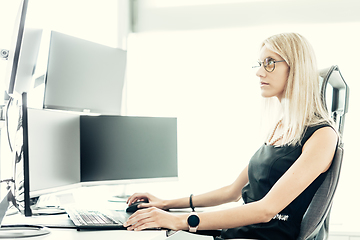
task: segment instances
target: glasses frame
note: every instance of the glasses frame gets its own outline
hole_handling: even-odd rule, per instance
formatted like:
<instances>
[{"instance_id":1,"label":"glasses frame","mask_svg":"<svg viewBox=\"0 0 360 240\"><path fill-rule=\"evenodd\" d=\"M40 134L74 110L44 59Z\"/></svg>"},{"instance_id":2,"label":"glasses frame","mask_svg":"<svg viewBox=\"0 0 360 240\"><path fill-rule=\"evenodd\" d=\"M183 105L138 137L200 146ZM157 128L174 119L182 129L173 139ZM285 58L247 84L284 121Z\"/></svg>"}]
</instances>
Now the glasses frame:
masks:
<instances>
[{"instance_id":1,"label":"glasses frame","mask_svg":"<svg viewBox=\"0 0 360 240\"><path fill-rule=\"evenodd\" d=\"M258 64L259 64L258 66L254 66L251 68L255 68L263 66L266 71L270 73L274 71L275 69L275 67L276 63L281 62L287 62L284 60L274 61L276 60L270 57L268 57L264 59L264 61L260 61L258 59ZM268 59L268 60L272 60L273 64L274 62L274 67L270 70L269 70L265 67L268 66L264 64L265 61L266 60Z\"/></svg>"}]
</instances>

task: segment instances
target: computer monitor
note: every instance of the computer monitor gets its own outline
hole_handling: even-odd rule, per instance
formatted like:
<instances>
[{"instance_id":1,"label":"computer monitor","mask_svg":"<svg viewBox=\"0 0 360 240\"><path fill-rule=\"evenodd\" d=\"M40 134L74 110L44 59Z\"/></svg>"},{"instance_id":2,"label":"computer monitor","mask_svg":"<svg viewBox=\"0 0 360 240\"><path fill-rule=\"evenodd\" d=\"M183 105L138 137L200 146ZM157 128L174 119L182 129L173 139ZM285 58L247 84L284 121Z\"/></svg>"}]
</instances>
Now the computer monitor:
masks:
<instances>
[{"instance_id":1,"label":"computer monitor","mask_svg":"<svg viewBox=\"0 0 360 240\"><path fill-rule=\"evenodd\" d=\"M15 20L13 35L10 48L8 55L8 62L5 77L5 90L8 95L12 96L16 93L19 97L24 92L28 92L32 87L32 79L35 69L41 40L42 30L38 29L25 28L26 13L27 15L28 0L21 0L20 2L18 14Z\"/></svg>"},{"instance_id":2,"label":"computer monitor","mask_svg":"<svg viewBox=\"0 0 360 240\"><path fill-rule=\"evenodd\" d=\"M85 116L72 112L55 110L26 108L23 112L22 120L23 132L23 138L24 172L18 171L16 175L24 176L25 205L29 215L33 214L30 208L30 200L45 194L58 192L82 186L136 183L152 180L157 181L176 179L178 175L177 160L177 118L145 117L135 117L107 115L97 116Z\"/></svg>"},{"instance_id":3,"label":"computer monitor","mask_svg":"<svg viewBox=\"0 0 360 240\"><path fill-rule=\"evenodd\" d=\"M42 195L64 190L76 187L80 182L80 145L79 122L79 115L74 113L37 109L28 108L27 105L26 93L22 93L22 109L20 119L20 135L14 150L16 152L15 169L15 197L21 208L26 216L31 216L33 212L31 207L33 199Z\"/></svg>"},{"instance_id":4,"label":"computer monitor","mask_svg":"<svg viewBox=\"0 0 360 240\"><path fill-rule=\"evenodd\" d=\"M69 112L27 108L27 136L23 139L27 139L29 164L29 184L30 198L34 198L46 194L74 187L80 182L80 148L79 115Z\"/></svg>"},{"instance_id":5,"label":"computer monitor","mask_svg":"<svg viewBox=\"0 0 360 240\"><path fill-rule=\"evenodd\" d=\"M30 207L29 186L29 172L28 143L26 136L27 134L27 93L25 92L21 94L21 98L12 99L12 109L17 110L18 114L14 114L12 120L13 122L17 122L15 137L15 141L12 146L14 174L11 182L10 189L8 189L7 200L13 204L20 212L26 216L31 216L32 212ZM11 225L1 226L1 228L6 227L7 231L2 231L0 238L6 238L38 236L50 233L47 229L39 225ZM3 204L0 215L1 221L7 210L8 204ZM19 230L20 229L21 233L19 236Z\"/></svg>"},{"instance_id":6,"label":"computer monitor","mask_svg":"<svg viewBox=\"0 0 360 240\"><path fill-rule=\"evenodd\" d=\"M44 109L57 109L71 111L86 112L113 115L120 115L121 111L122 97L126 65L126 51L92 42L57 32L51 31L49 50L45 82Z\"/></svg>"},{"instance_id":7,"label":"computer monitor","mask_svg":"<svg viewBox=\"0 0 360 240\"><path fill-rule=\"evenodd\" d=\"M94 183L111 184L143 181L157 180L155 181L175 179L178 177L177 150L177 118L155 117L110 116L80 116L81 170L81 181L90 185Z\"/></svg>"}]
</instances>

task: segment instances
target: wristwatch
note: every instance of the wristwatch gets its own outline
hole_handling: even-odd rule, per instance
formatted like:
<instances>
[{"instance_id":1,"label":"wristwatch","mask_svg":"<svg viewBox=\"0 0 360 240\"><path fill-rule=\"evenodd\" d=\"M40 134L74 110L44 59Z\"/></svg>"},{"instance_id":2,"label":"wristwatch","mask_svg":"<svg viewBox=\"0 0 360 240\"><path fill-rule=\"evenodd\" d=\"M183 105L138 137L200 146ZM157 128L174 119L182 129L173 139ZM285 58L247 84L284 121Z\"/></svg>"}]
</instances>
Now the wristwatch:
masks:
<instances>
[{"instance_id":1,"label":"wristwatch","mask_svg":"<svg viewBox=\"0 0 360 240\"><path fill-rule=\"evenodd\" d=\"M189 228L189 231L192 232L196 232L198 228L200 221L200 219L197 213L195 212L191 212L187 220Z\"/></svg>"}]
</instances>

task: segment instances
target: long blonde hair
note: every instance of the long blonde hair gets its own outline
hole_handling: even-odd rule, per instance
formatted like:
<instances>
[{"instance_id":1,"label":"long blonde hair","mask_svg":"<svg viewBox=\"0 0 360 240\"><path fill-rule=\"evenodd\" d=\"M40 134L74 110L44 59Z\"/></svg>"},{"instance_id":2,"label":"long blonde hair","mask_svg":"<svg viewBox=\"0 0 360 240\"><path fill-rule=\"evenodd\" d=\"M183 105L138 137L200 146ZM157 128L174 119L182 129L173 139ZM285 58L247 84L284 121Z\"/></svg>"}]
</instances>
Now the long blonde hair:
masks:
<instances>
[{"instance_id":1,"label":"long blonde hair","mask_svg":"<svg viewBox=\"0 0 360 240\"><path fill-rule=\"evenodd\" d=\"M333 122L328 112L323 105L321 98L319 82L319 74L315 54L313 48L305 38L299 34L295 33L282 33L270 37L264 40L261 47L265 46L270 50L278 54L285 60L289 67L289 74L282 101L281 102L282 115L283 119L282 123L286 131L284 135L284 142L290 145L295 145L300 142L305 129L309 126L327 122L333 126ZM269 113L274 112L270 110L274 108L279 108L279 106L274 106L274 101L270 99L266 99L268 110Z\"/></svg>"}]
</instances>

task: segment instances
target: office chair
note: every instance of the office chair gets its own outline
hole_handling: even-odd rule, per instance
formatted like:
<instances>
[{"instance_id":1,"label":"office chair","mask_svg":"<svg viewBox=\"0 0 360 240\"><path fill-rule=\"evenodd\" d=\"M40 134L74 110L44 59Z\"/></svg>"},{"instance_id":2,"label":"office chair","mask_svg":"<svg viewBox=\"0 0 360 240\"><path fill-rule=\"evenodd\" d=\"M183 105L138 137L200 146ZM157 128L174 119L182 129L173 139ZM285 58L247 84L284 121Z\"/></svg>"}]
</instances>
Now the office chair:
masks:
<instances>
[{"instance_id":1,"label":"office chair","mask_svg":"<svg viewBox=\"0 0 360 240\"><path fill-rule=\"evenodd\" d=\"M333 199L339 179L343 155L343 145L342 138L344 125L345 115L348 111L349 93L349 89L340 72L339 67L335 65L320 71L320 78L322 82L321 94L323 103L326 108L330 112L336 124L340 137L338 145L332 164L324 181L315 194L303 218L299 235L297 240L323 240L328 239L330 214ZM331 103L331 110L327 105L330 99ZM333 88L328 91L329 84Z\"/></svg>"}]
</instances>

